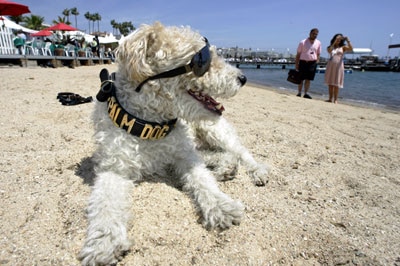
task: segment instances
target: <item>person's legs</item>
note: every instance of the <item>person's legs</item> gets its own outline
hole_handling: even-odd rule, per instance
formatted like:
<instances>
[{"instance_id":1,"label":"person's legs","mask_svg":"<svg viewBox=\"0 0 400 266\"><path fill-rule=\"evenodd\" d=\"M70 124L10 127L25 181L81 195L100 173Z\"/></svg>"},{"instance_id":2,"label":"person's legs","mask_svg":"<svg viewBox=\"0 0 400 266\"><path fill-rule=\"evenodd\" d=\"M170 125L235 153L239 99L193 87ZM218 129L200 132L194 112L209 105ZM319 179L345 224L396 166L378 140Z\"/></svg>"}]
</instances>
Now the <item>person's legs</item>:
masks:
<instances>
[{"instance_id":1,"label":"person's legs","mask_svg":"<svg viewBox=\"0 0 400 266\"><path fill-rule=\"evenodd\" d=\"M305 92L304 98L312 99L312 97L308 94L309 88L310 90L311 81L314 80L317 65L316 61L312 61L314 62L308 62L307 65L307 71L305 77L306 77L304 86Z\"/></svg>"},{"instance_id":2,"label":"person's legs","mask_svg":"<svg viewBox=\"0 0 400 266\"><path fill-rule=\"evenodd\" d=\"M298 83L298 92L297 96L300 97L301 97L301 94L304 80L303 82L303 79L299 85Z\"/></svg>"},{"instance_id":3,"label":"person's legs","mask_svg":"<svg viewBox=\"0 0 400 266\"><path fill-rule=\"evenodd\" d=\"M305 94L307 94L310 87L310 80L305 80L304 82L304 86Z\"/></svg>"},{"instance_id":4,"label":"person's legs","mask_svg":"<svg viewBox=\"0 0 400 266\"><path fill-rule=\"evenodd\" d=\"M337 104L338 102L337 100L339 91L339 87L337 86L333 86L333 91L334 103Z\"/></svg>"},{"instance_id":5,"label":"person's legs","mask_svg":"<svg viewBox=\"0 0 400 266\"><path fill-rule=\"evenodd\" d=\"M334 88L335 87L331 85L327 86L329 87L329 100L327 101L332 102L333 98Z\"/></svg>"},{"instance_id":6,"label":"person's legs","mask_svg":"<svg viewBox=\"0 0 400 266\"><path fill-rule=\"evenodd\" d=\"M310 80L305 80L304 85L305 95L304 93L304 98L312 99L312 98L308 93L308 91L310 87L310 82L311 84Z\"/></svg>"}]
</instances>

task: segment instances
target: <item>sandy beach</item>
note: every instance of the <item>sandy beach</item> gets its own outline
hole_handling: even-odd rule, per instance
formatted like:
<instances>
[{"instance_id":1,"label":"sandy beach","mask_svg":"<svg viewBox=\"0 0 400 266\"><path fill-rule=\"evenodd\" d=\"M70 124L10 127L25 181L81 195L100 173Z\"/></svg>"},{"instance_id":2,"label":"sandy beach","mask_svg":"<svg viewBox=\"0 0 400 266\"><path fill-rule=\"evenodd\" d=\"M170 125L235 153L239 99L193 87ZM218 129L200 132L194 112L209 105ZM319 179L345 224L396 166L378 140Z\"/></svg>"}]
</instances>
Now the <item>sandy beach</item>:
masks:
<instances>
[{"instance_id":1,"label":"sandy beach","mask_svg":"<svg viewBox=\"0 0 400 266\"><path fill-rule=\"evenodd\" d=\"M274 169L267 187L255 187L242 168L235 180L219 183L221 189L233 198L241 200L246 207L245 216L241 224L223 232L205 230L198 221L194 207L188 196L168 182L143 182L132 193L135 202L131 210L134 217L129 235L134 242L131 251L118 265L400 265L400 114L395 112L341 104L335 105L319 100L310 100L247 84L235 98L222 101L226 110L224 115L234 125L244 144L258 160L269 163ZM98 75L103 66L114 72L117 65L100 65L96 66L71 68L1 67L2 85L0 90L2 113L0 120L1 149L0 198L0 265L80 265L77 256L84 242L87 224L85 209L93 180L90 168L90 158L94 149L91 115L94 103L71 106L62 106L56 98L58 92L73 92L85 97L95 95L99 87Z\"/></svg>"}]
</instances>

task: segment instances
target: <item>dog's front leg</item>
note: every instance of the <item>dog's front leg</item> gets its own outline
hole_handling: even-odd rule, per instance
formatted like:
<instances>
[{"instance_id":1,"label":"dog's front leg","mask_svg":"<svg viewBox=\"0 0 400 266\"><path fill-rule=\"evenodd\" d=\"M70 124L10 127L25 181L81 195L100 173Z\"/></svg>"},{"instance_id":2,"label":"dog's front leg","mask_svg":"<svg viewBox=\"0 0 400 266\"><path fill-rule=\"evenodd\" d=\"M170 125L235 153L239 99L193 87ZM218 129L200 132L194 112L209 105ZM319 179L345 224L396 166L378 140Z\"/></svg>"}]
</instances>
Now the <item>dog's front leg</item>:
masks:
<instances>
[{"instance_id":1,"label":"dog's front leg","mask_svg":"<svg viewBox=\"0 0 400 266\"><path fill-rule=\"evenodd\" d=\"M82 261L82 265L108 265L117 263L124 253L128 251L131 243L128 239L126 228L130 217L129 213L131 202L130 193L133 187L132 181L128 180L113 172L103 172L98 174L90 197L88 209L88 217L89 223L86 241L80 255Z\"/></svg>"},{"instance_id":2,"label":"dog's front leg","mask_svg":"<svg viewBox=\"0 0 400 266\"><path fill-rule=\"evenodd\" d=\"M194 156L189 156L184 159L192 158L190 161L184 160L180 160L177 166L178 170L182 175L182 180L184 184L183 189L190 194L203 218L203 226L209 229L216 228L226 229L234 225L238 225L240 222L243 215L244 208L241 203L232 199L221 191L218 187L215 179L210 172L200 160L200 158L193 158Z\"/></svg>"},{"instance_id":3,"label":"dog's front leg","mask_svg":"<svg viewBox=\"0 0 400 266\"><path fill-rule=\"evenodd\" d=\"M222 148L225 151L233 155L229 158L234 158L242 163L246 169L248 173L252 178L254 183L258 186L264 186L268 181L268 175L270 168L267 164L257 162L249 151L242 145L240 140L235 130L228 122L224 117L220 117L217 122L213 123L206 122L198 123L195 127L202 132L201 135L204 139L210 146L214 146ZM232 162L234 164L238 162Z\"/></svg>"}]
</instances>

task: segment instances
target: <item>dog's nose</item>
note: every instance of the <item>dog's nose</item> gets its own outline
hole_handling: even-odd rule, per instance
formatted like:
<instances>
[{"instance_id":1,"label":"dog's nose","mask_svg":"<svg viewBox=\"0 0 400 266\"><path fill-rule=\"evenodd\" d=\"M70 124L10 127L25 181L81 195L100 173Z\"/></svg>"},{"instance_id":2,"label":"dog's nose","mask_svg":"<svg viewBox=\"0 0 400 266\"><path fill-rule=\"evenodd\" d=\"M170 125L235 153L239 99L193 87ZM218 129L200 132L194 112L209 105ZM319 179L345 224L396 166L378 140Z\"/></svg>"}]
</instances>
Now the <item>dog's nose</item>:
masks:
<instances>
[{"instance_id":1,"label":"dog's nose","mask_svg":"<svg viewBox=\"0 0 400 266\"><path fill-rule=\"evenodd\" d=\"M241 75L239 76L238 77L238 78L242 86L244 86L247 81L247 80L246 76L242 75Z\"/></svg>"}]
</instances>

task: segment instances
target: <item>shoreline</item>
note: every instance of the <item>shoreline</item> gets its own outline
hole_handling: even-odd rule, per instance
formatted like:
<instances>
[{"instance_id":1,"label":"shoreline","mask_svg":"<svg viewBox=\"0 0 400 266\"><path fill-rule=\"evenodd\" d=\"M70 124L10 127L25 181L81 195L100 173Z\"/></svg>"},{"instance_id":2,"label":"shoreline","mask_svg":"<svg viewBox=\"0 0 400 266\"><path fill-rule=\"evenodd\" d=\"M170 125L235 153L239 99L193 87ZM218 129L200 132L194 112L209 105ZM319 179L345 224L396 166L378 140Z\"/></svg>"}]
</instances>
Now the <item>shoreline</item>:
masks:
<instances>
[{"instance_id":1,"label":"shoreline","mask_svg":"<svg viewBox=\"0 0 400 266\"><path fill-rule=\"evenodd\" d=\"M272 168L268 184L263 187L254 186L245 169L239 166L237 176L233 180L217 183L221 190L245 205L245 214L240 224L224 231L209 231L202 227L200 218L189 196L167 178L151 178L136 185L131 194L133 202L130 210L133 218L128 234L133 243L130 252L120 261L123 265L344 265L350 262L357 265L392 265L399 263L400 237L399 215L400 211L400 152L399 115L385 110L340 104L328 104L320 100L309 100L261 86L247 83L234 97L222 100L225 110L223 115L232 124L242 143L254 156L256 160L269 164ZM0 98L3 114L0 118L0 142L3 151L0 155L0 220L0 251L0 265L81 265L77 258L86 236L87 222L86 209L94 178L90 159L94 150L92 114L95 102L71 106L63 106L56 98L58 92L73 92L84 97L95 96L100 86L99 72L105 66L111 73L118 67L114 64L69 68L4 68Z\"/></svg>"},{"instance_id":2,"label":"shoreline","mask_svg":"<svg viewBox=\"0 0 400 266\"><path fill-rule=\"evenodd\" d=\"M357 102L354 100L348 100L339 97L339 101L338 105L342 104L356 107L365 108L369 108L375 110L392 112L393 113L400 113L400 108L397 108L379 104L363 102ZM293 89L280 89L276 87L272 86L269 86L253 82L247 82L246 85L247 86L259 88L273 91L277 93L282 94L289 95L297 97L296 95L297 91ZM312 100L316 100L324 102L327 104L330 102L326 102L327 98L322 98L323 95L317 94L311 90L310 94L313 98ZM306 100L310 100L311 99L304 99Z\"/></svg>"}]
</instances>

